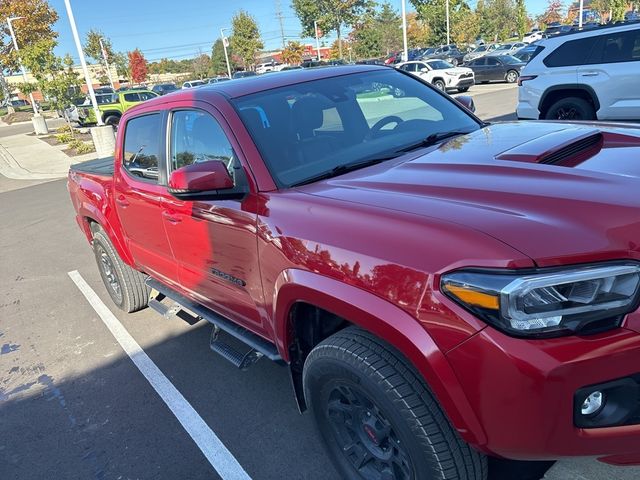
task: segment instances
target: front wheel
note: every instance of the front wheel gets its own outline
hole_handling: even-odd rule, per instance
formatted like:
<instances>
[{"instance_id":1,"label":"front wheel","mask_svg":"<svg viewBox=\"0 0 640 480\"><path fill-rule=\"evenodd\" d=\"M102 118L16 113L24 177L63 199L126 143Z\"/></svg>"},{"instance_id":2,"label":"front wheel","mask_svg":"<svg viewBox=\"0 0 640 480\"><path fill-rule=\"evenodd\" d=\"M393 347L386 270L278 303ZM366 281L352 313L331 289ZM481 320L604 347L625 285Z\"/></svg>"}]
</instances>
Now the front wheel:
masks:
<instances>
[{"instance_id":1,"label":"front wheel","mask_svg":"<svg viewBox=\"0 0 640 480\"><path fill-rule=\"evenodd\" d=\"M328 338L315 347L305 361L303 376L305 397L331 457L343 478L362 480L410 480L433 479L456 480L485 480L487 476L487 458L464 443L450 423L434 398L412 366L408 364L396 350L367 332L355 327L349 327Z\"/></svg>"},{"instance_id":2,"label":"front wheel","mask_svg":"<svg viewBox=\"0 0 640 480\"><path fill-rule=\"evenodd\" d=\"M519 76L517 71L513 70L509 70L511 71L508 71L505 77L506 82L512 84L510 83L515 83L518 79Z\"/></svg>"},{"instance_id":3,"label":"front wheel","mask_svg":"<svg viewBox=\"0 0 640 480\"><path fill-rule=\"evenodd\" d=\"M108 115L104 120L105 125L110 125L116 130L120 120L120 117L116 115Z\"/></svg>"},{"instance_id":4,"label":"front wheel","mask_svg":"<svg viewBox=\"0 0 640 480\"><path fill-rule=\"evenodd\" d=\"M445 91L446 88L443 80L438 79L433 82L434 87L441 91Z\"/></svg>"},{"instance_id":5,"label":"front wheel","mask_svg":"<svg viewBox=\"0 0 640 480\"><path fill-rule=\"evenodd\" d=\"M569 97L560 100L555 103L549 108L544 117L545 119L566 120L595 120L596 118L595 110L591 104L582 98L573 97Z\"/></svg>"},{"instance_id":6,"label":"front wheel","mask_svg":"<svg viewBox=\"0 0 640 480\"><path fill-rule=\"evenodd\" d=\"M462 87L457 89L459 93L464 93L468 91L470 87Z\"/></svg>"}]
</instances>

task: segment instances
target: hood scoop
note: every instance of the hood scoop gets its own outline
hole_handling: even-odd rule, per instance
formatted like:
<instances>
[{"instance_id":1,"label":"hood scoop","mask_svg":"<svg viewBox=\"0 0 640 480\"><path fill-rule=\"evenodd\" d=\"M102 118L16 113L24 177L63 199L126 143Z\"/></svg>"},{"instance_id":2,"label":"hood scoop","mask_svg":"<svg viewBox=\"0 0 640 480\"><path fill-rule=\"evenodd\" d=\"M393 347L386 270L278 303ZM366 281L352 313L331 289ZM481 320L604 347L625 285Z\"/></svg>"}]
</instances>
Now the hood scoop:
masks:
<instances>
[{"instance_id":1,"label":"hood scoop","mask_svg":"<svg viewBox=\"0 0 640 480\"><path fill-rule=\"evenodd\" d=\"M495 157L497 160L514 161L566 166L575 166L598 153L603 147L603 135L598 129L577 127L579 128L569 128L548 134L524 143L502 153Z\"/></svg>"}]
</instances>

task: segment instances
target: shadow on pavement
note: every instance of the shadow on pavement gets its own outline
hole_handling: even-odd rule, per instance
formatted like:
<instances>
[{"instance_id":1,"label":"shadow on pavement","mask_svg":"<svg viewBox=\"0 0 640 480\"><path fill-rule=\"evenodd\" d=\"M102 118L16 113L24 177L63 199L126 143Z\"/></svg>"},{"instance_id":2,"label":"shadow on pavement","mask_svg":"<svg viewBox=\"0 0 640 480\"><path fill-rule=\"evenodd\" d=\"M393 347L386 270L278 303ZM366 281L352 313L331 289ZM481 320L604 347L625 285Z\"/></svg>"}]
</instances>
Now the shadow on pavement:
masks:
<instances>
[{"instance_id":1,"label":"shadow on pavement","mask_svg":"<svg viewBox=\"0 0 640 480\"><path fill-rule=\"evenodd\" d=\"M543 478L545 474L555 463L554 461L542 461L538 462L532 461L518 461L506 460L495 458L489 458L489 475L488 480L539 480Z\"/></svg>"}]
</instances>

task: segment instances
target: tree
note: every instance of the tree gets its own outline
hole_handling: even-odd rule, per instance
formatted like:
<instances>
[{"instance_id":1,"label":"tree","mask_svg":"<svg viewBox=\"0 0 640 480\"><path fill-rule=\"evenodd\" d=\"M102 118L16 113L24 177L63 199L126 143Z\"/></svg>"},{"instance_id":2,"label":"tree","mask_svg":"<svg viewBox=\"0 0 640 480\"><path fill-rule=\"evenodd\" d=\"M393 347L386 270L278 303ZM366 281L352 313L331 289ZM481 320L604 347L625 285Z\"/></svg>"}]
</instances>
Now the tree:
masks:
<instances>
[{"instance_id":1,"label":"tree","mask_svg":"<svg viewBox=\"0 0 640 480\"><path fill-rule=\"evenodd\" d=\"M121 52L113 53L112 60L113 64L115 67L119 78L125 78L131 80L130 74L129 63L129 59L127 54Z\"/></svg>"},{"instance_id":2,"label":"tree","mask_svg":"<svg viewBox=\"0 0 640 480\"><path fill-rule=\"evenodd\" d=\"M221 38L217 39L212 48L211 61L211 70L213 75L228 74L224 51L224 47Z\"/></svg>"},{"instance_id":3,"label":"tree","mask_svg":"<svg viewBox=\"0 0 640 480\"><path fill-rule=\"evenodd\" d=\"M519 37L521 39L523 38L528 29L528 20L526 8L524 0L516 0L516 24Z\"/></svg>"},{"instance_id":4,"label":"tree","mask_svg":"<svg viewBox=\"0 0 640 480\"><path fill-rule=\"evenodd\" d=\"M245 68L255 64L255 59L257 52L263 48L263 44L260 38L260 34L256 20L250 14L241 9L232 19L232 34L230 40L231 47L235 54L241 58Z\"/></svg>"},{"instance_id":5,"label":"tree","mask_svg":"<svg viewBox=\"0 0 640 480\"><path fill-rule=\"evenodd\" d=\"M477 39L480 30L477 14L464 4L455 14L452 19L454 28L451 31L451 39L455 44L472 43Z\"/></svg>"},{"instance_id":6,"label":"tree","mask_svg":"<svg viewBox=\"0 0 640 480\"><path fill-rule=\"evenodd\" d=\"M112 57L114 52L112 46L111 41L98 30L90 29L85 38L85 44L83 49L85 54L103 67L98 73L98 78L101 84L106 84L110 83L108 71L109 66L108 59ZM107 58L105 59L102 53L103 48Z\"/></svg>"},{"instance_id":7,"label":"tree","mask_svg":"<svg viewBox=\"0 0 640 480\"><path fill-rule=\"evenodd\" d=\"M627 7L627 0L610 0L611 13L611 17L610 21L615 21L624 20L625 14Z\"/></svg>"},{"instance_id":8,"label":"tree","mask_svg":"<svg viewBox=\"0 0 640 480\"><path fill-rule=\"evenodd\" d=\"M303 58L303 54L305 50L305 46L296 41L289 41L285 47L282 52L282 60L286 63L290 65L297 65L301 63Z\"/></svg>"},{"instance_id":9,"label":"tree","mask_svg":"<svg viewBox=\"0 0 640 480\"><path fill-rule=\"evenodd\" d=\"M64 116L70 127L70 121L67 115L66 110L72 103L80 89L81 82L79 76L73 69L73 59L68 55L62 58L56 56L53 51L57 43L54 39L43 39L20 50L22 63L29 70L36 80L36 84L28 83L22 84L18 87L25 95L39 89L51 104L52 108L60 112L64 112Z\"/></svg>"},{"instance_id":10,"label":"tree","mask_svg":"<svg viewBox=\"0 0 640 480\"><path fill-rule=\"evenodd\" d=\"M302 25L303 29L303 35L309 37L315 37L314 24L315 20L322 32L336 31L338 42L339 56L343 59L342 42L342 31L343 27L353 26L361 17L366 12L372 10L375 4L372 0L292 0L292 6Z\"/></svg>"},{"instance_id":11,"label":"tree","mask_svg":"<svg viewBox=\"0 0 640 480\"><path fill-rule=\"evenodd\" d=\"M402 21L397 11L388 3L384 3L376 17L376 25L380 33L380 41L383 52L386 55L393 51L399 50L403 46L402 35Z\"/></svg>"},{"instance_id":12,"label":"tree","mask_svg":"<svg viewBox=\"0 0 640 480\"><path fill-rule=\"evenodd\" d=\"M538 17L538 22L544 25L548 25L553 22L558 22L562 21L563 17L562 11L563 7L561 0L549 0L547 7L544 13Z\"/></svg>"},{"instance_id":13,"label":"tree","mask_svg":"<svg viewBox=\"0 0 640 480\"><path fill-rule=\"evenodd\" d=\"M14 72L19 70L18 56L15 51L6 19L10 17L25 17L12 22L19 49L27 48L42 39L56 39L58 34L52 29L53 25L58 19L57 12L44 0L0 0L0 84L5 96L10 98L10 91L3 75L4 71ZM9 104L8 111L13 114L13 108Z\"/></svg>"},{"instance_id":14,"label":"tree","mask_svg":"<svg viewBox=\"0 0 640 480\"><path fill-rule=\"evenodd\" d=\"M130 79L135 83L141 83L146 80L148 71L147 64L146 60L138 48L133 51L128 53L129 65Z\"/></svg>"},{"instance_id":15,"label":"tree","mask_svg":"<svg viewBox=\"0 0 640 480\"><path fill-rule=\"evenodd\" d=\"M498 41L510 38L517 27L517 8L514 0L488 0L484 1L479 1L476 7L476 16L479 22L479 36L486 40Z\"/></svg>"},{"instance_id":16,"label":"tree","mask_svg":"<svg viewBox=\"0 0 640 480\"><path fill-rule=\"evenodd\" d=\"M427 23L420 19L415 12L407 13L407 42L409 48L423 47L428 43L431 33Z\"/></svg>"},{"instance_id":17,"label":"tree","mask_svg":"<svg viewBox=\"0 0 640 480\"><path fill-rule=\"evenodd\" d=\"M204 54L199 54L192 62L192 70L194 74L198 79L202 79L206 77L209 71L210 67L210 59L208 55Z\"/></svg>"}]
</instances>

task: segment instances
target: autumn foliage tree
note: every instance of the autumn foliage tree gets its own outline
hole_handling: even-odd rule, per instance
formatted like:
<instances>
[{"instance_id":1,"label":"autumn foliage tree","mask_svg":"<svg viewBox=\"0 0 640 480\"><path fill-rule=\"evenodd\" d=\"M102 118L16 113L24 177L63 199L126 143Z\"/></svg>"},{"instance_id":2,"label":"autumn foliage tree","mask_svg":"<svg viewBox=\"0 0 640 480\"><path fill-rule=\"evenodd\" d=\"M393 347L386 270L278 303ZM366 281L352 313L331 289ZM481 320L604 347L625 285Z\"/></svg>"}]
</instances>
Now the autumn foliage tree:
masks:
<instances>
[{"instance_id":1,"label":"autumn foliage tree","mask_svg":"<svg viewBox=\"0 0 640 480\"><path fill-rule=\"evenodd\" d=\"M303 58L304 48L302 44L296 41L289 41L285 48L282 52L282 58L284 62L290 65L297 65L301 63Z\"/></svg>"},{"instance_id":2,"label":"autumn foliage tree","mask_svg":"<svg viewBox=\"0 0 640 480\"><path fill-rule=\"evenodd\" d=\"M563 20L563 16L562 12L563 8L563 3L559 0L549 0L547 7L543 14L538 18L538 22L544 25L548 25L554 22L560 22Z\"/></svg>"},{"instance_id":3,"label":"autumn foliage tree","mask_svg":"<svg viewBox=\"0 0 640 480\"><path fill-rule=\"evenodd\" d=\"M135 49L134 51L128 52L129 66L130 76L131 80L135 83L141 83L145 81L148 73L147 62L143 55L139 49Z\"/></svg>"}]
</instances>

